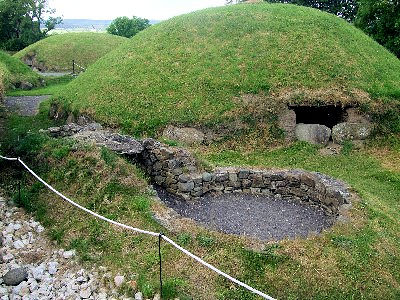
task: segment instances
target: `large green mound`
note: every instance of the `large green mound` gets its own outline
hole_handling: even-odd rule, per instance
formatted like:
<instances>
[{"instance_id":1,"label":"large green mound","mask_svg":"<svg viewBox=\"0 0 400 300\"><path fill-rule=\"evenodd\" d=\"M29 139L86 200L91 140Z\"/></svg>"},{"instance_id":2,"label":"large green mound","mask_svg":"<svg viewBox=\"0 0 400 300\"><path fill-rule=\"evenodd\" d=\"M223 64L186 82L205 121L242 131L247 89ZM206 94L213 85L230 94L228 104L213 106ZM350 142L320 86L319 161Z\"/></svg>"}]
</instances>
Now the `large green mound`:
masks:
<instances>
[{"instance_id":1,"label":"large green mound","mask_svg":"<svg viewBox=\"0 0 400 300\"><path fill-rule=\"evenodd\" d=\"M245 94L258 94L267 100L332 102L353 103L381 99L395 104L400 98L400 60L359 30L340 18L314 9L291 5L275 4L243 4L203 10L174 18L156 25L138 34L127 43L101 59L54 99L75 111L84 112L105 123L122 126L126 131L138 134L151 133L170 123L199 125L212 124L248 113L243 107L253 100Z\"/></svg>"},{"instance_id":2,"label":"large green mound","mask_svg":"<svg viewBox=\"0 0 400 300\"><path fill-rule=\"evenodd\" d=\"M4 52L0 51L0 99L7 89L13 87L19 87L22 82L27 82L35 86L40 85L40 76L23 63L17 59L11 56Z\"/></svg>"},{"instance_id":3,"label":"large green mound","mask_svg":"<svg viewBox=\"0 0 400 300\"><path fill-rule=\"evenodd\" d=\"M71 71L73 59L76 63L85 68L92 64L101 57L113 50L129 39L104 33L69 33L51 36L31 45L17 53L14 56L41 70L52 71Z\"/></svg>"}]
</instances>

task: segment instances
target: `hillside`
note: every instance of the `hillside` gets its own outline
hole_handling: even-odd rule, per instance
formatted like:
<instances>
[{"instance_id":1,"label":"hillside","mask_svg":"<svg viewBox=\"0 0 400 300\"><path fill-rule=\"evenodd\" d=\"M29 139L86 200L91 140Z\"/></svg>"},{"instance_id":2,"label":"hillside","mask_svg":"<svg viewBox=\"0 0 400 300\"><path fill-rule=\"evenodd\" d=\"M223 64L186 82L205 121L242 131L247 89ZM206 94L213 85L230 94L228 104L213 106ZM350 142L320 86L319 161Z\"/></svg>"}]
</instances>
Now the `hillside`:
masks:
<instances>
[{"instance_id":1,"label":"hillside","mask_svg":"<svg viewBox=\"0 0 400 300\"><path fill-rule=\"evenodd\" d=\"M384 99L388 102L398 102L400 98L400 61L376 42L345 21L332 15L313 9L291 5L275 4L244 4L203 10L174 18L156 25L140 33L117 50L102 58L54 99L77 111L83 111L108 124L121 126L128 132L137 134L152 133L168 124L210 125L237 118L245 118L253 110L260 114L267 114L277 102L288 103L295 101L302 103L306 101L322 103L364 103L374 99ZM257 93L264 98L263 103L249 103L255 107L242 109L250 102L237 96Z\"/></svg>"},{"instance_id":2,"label":"hillside","mask_svg":"<svg viewBox=\"0 0 400 300\"><path fill-rule=\"evenodd\" d=\"M27 66L17 59L11 56L4 52L0 51L0 99L2 94L9 88L13 86L18 88L22 82L28 82L35 86L39 85L40 81L39 75L34 72Z\"/></svg>"},{"instance_id":3,"label":"hillside","mask_svg":"<svg viewBox=\"0 0 400 300\"><path fill-rule=\"evenodd\" d=\"M72 60L75 60L76 63L85 68L92 64L101 57L124 43L127 39L122 37L101 33L72 33L56 35L51 36L31 45L17 53L13 56L43 71L72 71Z\"/></svg>"}]
</instances>

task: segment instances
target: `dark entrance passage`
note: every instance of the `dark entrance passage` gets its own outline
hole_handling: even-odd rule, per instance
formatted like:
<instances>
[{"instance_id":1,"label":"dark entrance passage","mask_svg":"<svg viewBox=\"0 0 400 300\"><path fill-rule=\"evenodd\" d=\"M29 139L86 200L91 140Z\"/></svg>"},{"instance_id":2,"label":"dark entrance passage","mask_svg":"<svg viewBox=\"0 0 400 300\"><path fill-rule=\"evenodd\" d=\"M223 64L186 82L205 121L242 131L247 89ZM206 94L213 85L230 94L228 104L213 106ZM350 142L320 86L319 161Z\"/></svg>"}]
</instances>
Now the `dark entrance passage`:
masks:
<instances>
[{"instance_id":1,"label":"dark entrance passage","mask_svg":"<svg viewBox=\"0 0 400 300\"><path fill-rule=\"evenodd\" d=\"M329 105L331 106L294 106L288 107L296 112L296 124L302 123L307 124L317 124L324 125L332 129L336 125L344 121L345 115L345 108L338 106Z\"/></svg>"}]
</instances>

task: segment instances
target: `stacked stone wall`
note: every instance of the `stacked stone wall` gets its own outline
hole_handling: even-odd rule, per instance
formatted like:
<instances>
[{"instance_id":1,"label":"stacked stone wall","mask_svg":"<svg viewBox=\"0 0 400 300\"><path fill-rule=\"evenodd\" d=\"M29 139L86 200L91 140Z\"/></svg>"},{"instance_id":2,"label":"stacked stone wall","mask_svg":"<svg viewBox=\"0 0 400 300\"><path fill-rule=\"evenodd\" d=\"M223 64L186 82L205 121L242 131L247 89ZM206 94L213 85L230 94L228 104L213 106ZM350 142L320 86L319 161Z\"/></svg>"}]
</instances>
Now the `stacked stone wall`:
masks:
<instances>
[{"instance_id":1,"label":"stacked stone wall","mask_svg":"<svg viewBox=\"0 0 400 300\"><path fill-rule=\"evenodd\" d=\"M338 215L340 206L349 202L350 196L348 189L344 183L319 173L300 170L258 170L247 168L220 168L210 172L202 171L196 164L196 160L187 150L167 146L148 138L142 142L144 149L140 156L140 160L155 183L166 189L170 193L178 195L187 200L195 200L209 193L215 194L232 193L249 193L273 197L300 201L323 208L327 215Z\"/></svg>"}]
</instances>

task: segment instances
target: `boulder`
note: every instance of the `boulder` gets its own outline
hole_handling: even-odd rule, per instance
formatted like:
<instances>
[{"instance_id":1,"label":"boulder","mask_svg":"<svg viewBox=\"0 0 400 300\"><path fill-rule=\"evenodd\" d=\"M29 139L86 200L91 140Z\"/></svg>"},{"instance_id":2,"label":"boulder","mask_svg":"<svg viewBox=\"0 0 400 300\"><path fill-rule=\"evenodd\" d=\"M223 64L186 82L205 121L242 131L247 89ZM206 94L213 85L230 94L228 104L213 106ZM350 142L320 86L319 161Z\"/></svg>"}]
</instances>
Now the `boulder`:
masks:
<instances>
[{"instance_id":1,"label":"boulder","mask_svg":"<svg viewBox=\"0 0 400 300\"><path fill-rule=\"evenodd\" d=\"M19 83L19 88L23 90L31 90L33 88L33 84L30 84L32 83L25 81L23 81Z\"/></svg>"},{"instance_id":2,"label":"boulder","mask_svg":"<svg viewBox=\"0 0 400 300\"><path fill-rule=\"evenodd\" d=\"M334 142L341 144L347 140L364 140L369 137L372 131L372 126L367 123L350 123L346 122L344 123L340 123L333 127L332 132L332 137Z\"/></svg>"},{"instance_id":3,"label":"boulder","mask_svg":"<svg viewBox=\"0 0 400 300\"><path fill-rule=\"evenodd\" d=\"M299 141L303 141L319 145L327 145L331 136L331 129L326 126L317 124L303 124L301 123L296 126L296 130L295 131L296 137Z\"/></svg>"},{"instance_id":4,"label":"boulder","mask_svg":"<svg viewBox=\"0 0 400 300\"><path fill-rule=\"evenodd\" d=\"M27 280L28 276L28 274L26 268L16 268L18 269L13 269L6 273L2 278L5 285L12 286L16 286L20 284L23 281Z\"/></svg>"},{"instance_id":5,"label":"boulder","mask_svg":"<svg viewBox=\"0 0 400 300\"><path fill-rule=\"evenodd\" d=\"M289 110L291 109L287 108L283 110L278 114L278 126L285 131L285 139L291 141L295 139L296 118L296 114L294 110Z\"/></svg>"},{"instance_id":6,"label":"boulder","mask_svg":"<svg viewBox=\"0 0 400 300\"><path fill-rule=\"evenodd\" d=\"M190 145L203 143L205 139L205 134L202 132L194 128L181 128L173 126L168 126L163 132L163 137L172 140L184 143Z\"/></svg>"}]
</instances>

